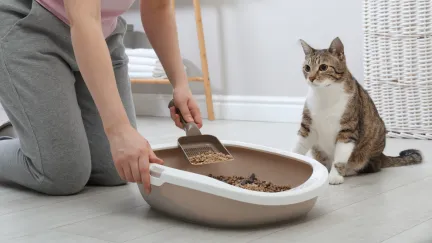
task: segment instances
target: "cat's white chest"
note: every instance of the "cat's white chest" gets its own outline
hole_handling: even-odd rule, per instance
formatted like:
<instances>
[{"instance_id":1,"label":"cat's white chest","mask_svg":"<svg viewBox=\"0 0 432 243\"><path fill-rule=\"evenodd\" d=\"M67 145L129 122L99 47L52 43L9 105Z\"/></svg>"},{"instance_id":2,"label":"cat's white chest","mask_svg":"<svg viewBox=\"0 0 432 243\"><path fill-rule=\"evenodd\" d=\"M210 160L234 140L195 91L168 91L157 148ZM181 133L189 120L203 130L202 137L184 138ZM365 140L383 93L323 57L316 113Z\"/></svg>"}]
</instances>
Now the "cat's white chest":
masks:
<instances>
[{"instance_id":1,"label":"cat's white chest","mask_svg":"<svg viewBox=\"0 0 432 243\"><path fill-rule=\"evenodd\" d=\"M333 157L337 136L341 128L340 123L341 119L345 112L346 108L351 96L345 93L342 86L334 85L334 87L325 88L321 90L315 90L311 89L308 95L306 102L312 118L311 131L315 137L315 141L314 145L324 152L332 159Z\"/></svg>"}]
</instances>

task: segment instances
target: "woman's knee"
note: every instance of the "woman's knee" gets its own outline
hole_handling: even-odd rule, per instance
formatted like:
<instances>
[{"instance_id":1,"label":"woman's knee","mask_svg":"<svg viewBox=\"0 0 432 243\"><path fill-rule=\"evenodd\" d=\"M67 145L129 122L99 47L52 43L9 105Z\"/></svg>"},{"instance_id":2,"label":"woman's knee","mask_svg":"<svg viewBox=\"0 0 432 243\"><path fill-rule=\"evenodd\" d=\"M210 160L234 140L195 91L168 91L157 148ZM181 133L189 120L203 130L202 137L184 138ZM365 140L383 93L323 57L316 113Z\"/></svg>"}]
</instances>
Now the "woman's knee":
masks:
<instances>
[{"instance_id":1,"label":"woman's knee","mask_svg":"<svg viewBox=\"0 0 432 243\"><path fill-rule=\"evenodd\" d=\"M52 195L70 195L78 193L83 190L89 180L91 172L91 160L89 151L83 151L79 153L69 157L65 157L61 160L52 161L48 164L50 168L44 168L45 175L42 183L44 188L44 193ZM44 163L45 165L48 163Z\"/></svg>"}]
</instances>

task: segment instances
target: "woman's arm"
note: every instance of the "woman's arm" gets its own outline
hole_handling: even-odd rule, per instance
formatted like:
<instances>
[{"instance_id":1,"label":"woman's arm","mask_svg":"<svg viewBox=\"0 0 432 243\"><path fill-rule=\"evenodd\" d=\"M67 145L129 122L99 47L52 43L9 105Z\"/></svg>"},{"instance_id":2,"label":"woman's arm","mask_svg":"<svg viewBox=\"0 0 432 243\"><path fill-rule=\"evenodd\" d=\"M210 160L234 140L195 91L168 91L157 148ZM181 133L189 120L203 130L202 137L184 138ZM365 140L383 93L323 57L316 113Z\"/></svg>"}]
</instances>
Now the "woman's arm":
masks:
<instances>
[{"instance_id":1,"label":"woman's arm","mask_svg":"<svg viewBox=\"0 0 432 243\"><path fill-rule=\"evenodd\" d=\"M122 124L130 124L121 100L117 87L113 68L107 45L105 41L101 25L101 11L100 0L96 1L92 0L90 1L66 0L65 5L68 15L71 30L72 42L77 62L81 73L91 93L102 119L105 130L109 131L115 126Z\"/></svg>"},{"instance_id":2,"label":"woman's arm","mask_svg":"<svg viewBox=\"0 0 432 243\"><path fill-rule=\"evenodd\" d=\"M188 87L188 82L186 74L184 70L179 47L174 11L171 5L171 0L141 0L141 18L145 32L160 61L167 73L169 79L174 88L181 87Z\"/></svg>"},{"instance_id":3,"label":"woman's arm","mask_svg":"<svg viewBox=\"0 0 432 243\"><path fill-rule=\"evenodd\" d=\"M149 40L164 68L171 83L174 88L174 98L176 106L179 108L187 122L196 122L200 128L202 125L202 121L199 109L190 91L187 76L185 71L180 53L175 18L175 14L171 4L171 0L141 0L141 18L144 29ZM176 121L177 126L182 127L179 118L174 114L174 107L171 111L173 119Z\"/></svg>"},{"instance_id":4,"label":"woman's arm","mask_svg":"<svg viewBox=\"0 0 432 243\"><path fill-rule=\"evenodd\" d=\"M131 125L121 100L117 87L113 68L107 45L104 38L101 22L101 0L65 0L65 6L70 23L72 43L76 59L81 73L94 100L101 117L110 145L115 166L121 178L130 182L134 182L143 183L148 194L150 191L150 185L149 162L158 163L163 163L163 161L156 157L147 140L140 135Z\"/></svg>"}]
</instances>

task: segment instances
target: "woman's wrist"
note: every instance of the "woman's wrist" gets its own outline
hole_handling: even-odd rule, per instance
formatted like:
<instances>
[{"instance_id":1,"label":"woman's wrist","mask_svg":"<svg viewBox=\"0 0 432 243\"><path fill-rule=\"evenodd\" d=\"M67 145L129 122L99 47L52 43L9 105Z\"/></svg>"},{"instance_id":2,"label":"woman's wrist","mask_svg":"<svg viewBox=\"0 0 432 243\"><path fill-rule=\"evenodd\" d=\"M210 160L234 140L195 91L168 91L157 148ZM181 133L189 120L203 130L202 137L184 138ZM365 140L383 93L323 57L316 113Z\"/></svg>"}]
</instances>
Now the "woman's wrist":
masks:
<instances>
[{"instance_id":1,"label":"woman's wrist","mask_svg":"<svg viewBox=\"0 0 432 243\"><path fill-rule=\"evenodd\" d=\"M171 83L174 89L189 89L189 82L186 73L185 73L179 77L169 81L171 82Z\"/></svg>"},{"instance_id":2,"label":"woman's wrist","mask_svg":"<svg viewBox=\"0 0 432 243\"><path fill-rule=\"evenodd\" d=\"M188 83L186 82L184 83L178 83L174 85L173 84L173 89L176 90L189 90L190 88Z\"/></svg>"},{"instance_id":3,"label":"woman's wrist","mask_svg":"<svg viewBox=\"0 0 432 243\"><path fill-rule=\"evenodd\" d=\"M105 132L108 137L112 136L117 134L126 127L129 128L131 125L128 117L126 111L123 106L121 100L117 101L119 102L114 102L106 103L104 109L105 109L104 116L101 116Z\"/></svg>"},{"instance_id":4,"label":"woman's wrist","mask_svg":"<svg viewBox=\"0 0 432 243\"><path fill-rule=\"evenodd\" d=\"M130 121L122 119L124 120L119 120L115 122L109 124L105 126L104 127L105 133L107 136L109 138L118 134L125 128L129 128L131 126Z\"/></svg>"}]
</instances>

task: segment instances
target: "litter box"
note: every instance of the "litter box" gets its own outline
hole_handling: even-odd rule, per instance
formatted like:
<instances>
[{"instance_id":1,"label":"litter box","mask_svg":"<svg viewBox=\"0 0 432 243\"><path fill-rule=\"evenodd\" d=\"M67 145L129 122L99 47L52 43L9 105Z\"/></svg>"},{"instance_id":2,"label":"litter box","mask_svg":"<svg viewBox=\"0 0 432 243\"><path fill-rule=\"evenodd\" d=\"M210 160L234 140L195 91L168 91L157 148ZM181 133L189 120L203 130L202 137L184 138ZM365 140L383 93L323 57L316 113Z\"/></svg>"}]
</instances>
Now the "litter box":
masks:
<instances>
[{"instance_id":1,"label":"litter box","mask_svg":"<svg viewBox=\"0 0 432 243\"><path fill-rule=\"evenodd\" d=\"M328 185L328 171L323 165L311 158L293 153L256 145L229 141L221 141L234 157L233 161L202 165L192 165L185 158L181 150L176 143L157 146L153 148L158 157L164 160L165 165L151 164L150 168L152 189L150 195L145 194L142 185L138 184L139 189L144 199L153 209L187 221L217 227L248 227L281 222L304 216L313 208L318 198ZM271 182L277 185L289 185L293 188L287 191L274 193L246 190L209 177L208 174L230 176L238 176L249 177L253 172L258 179Z\"/></svg>"}]
</instances>

